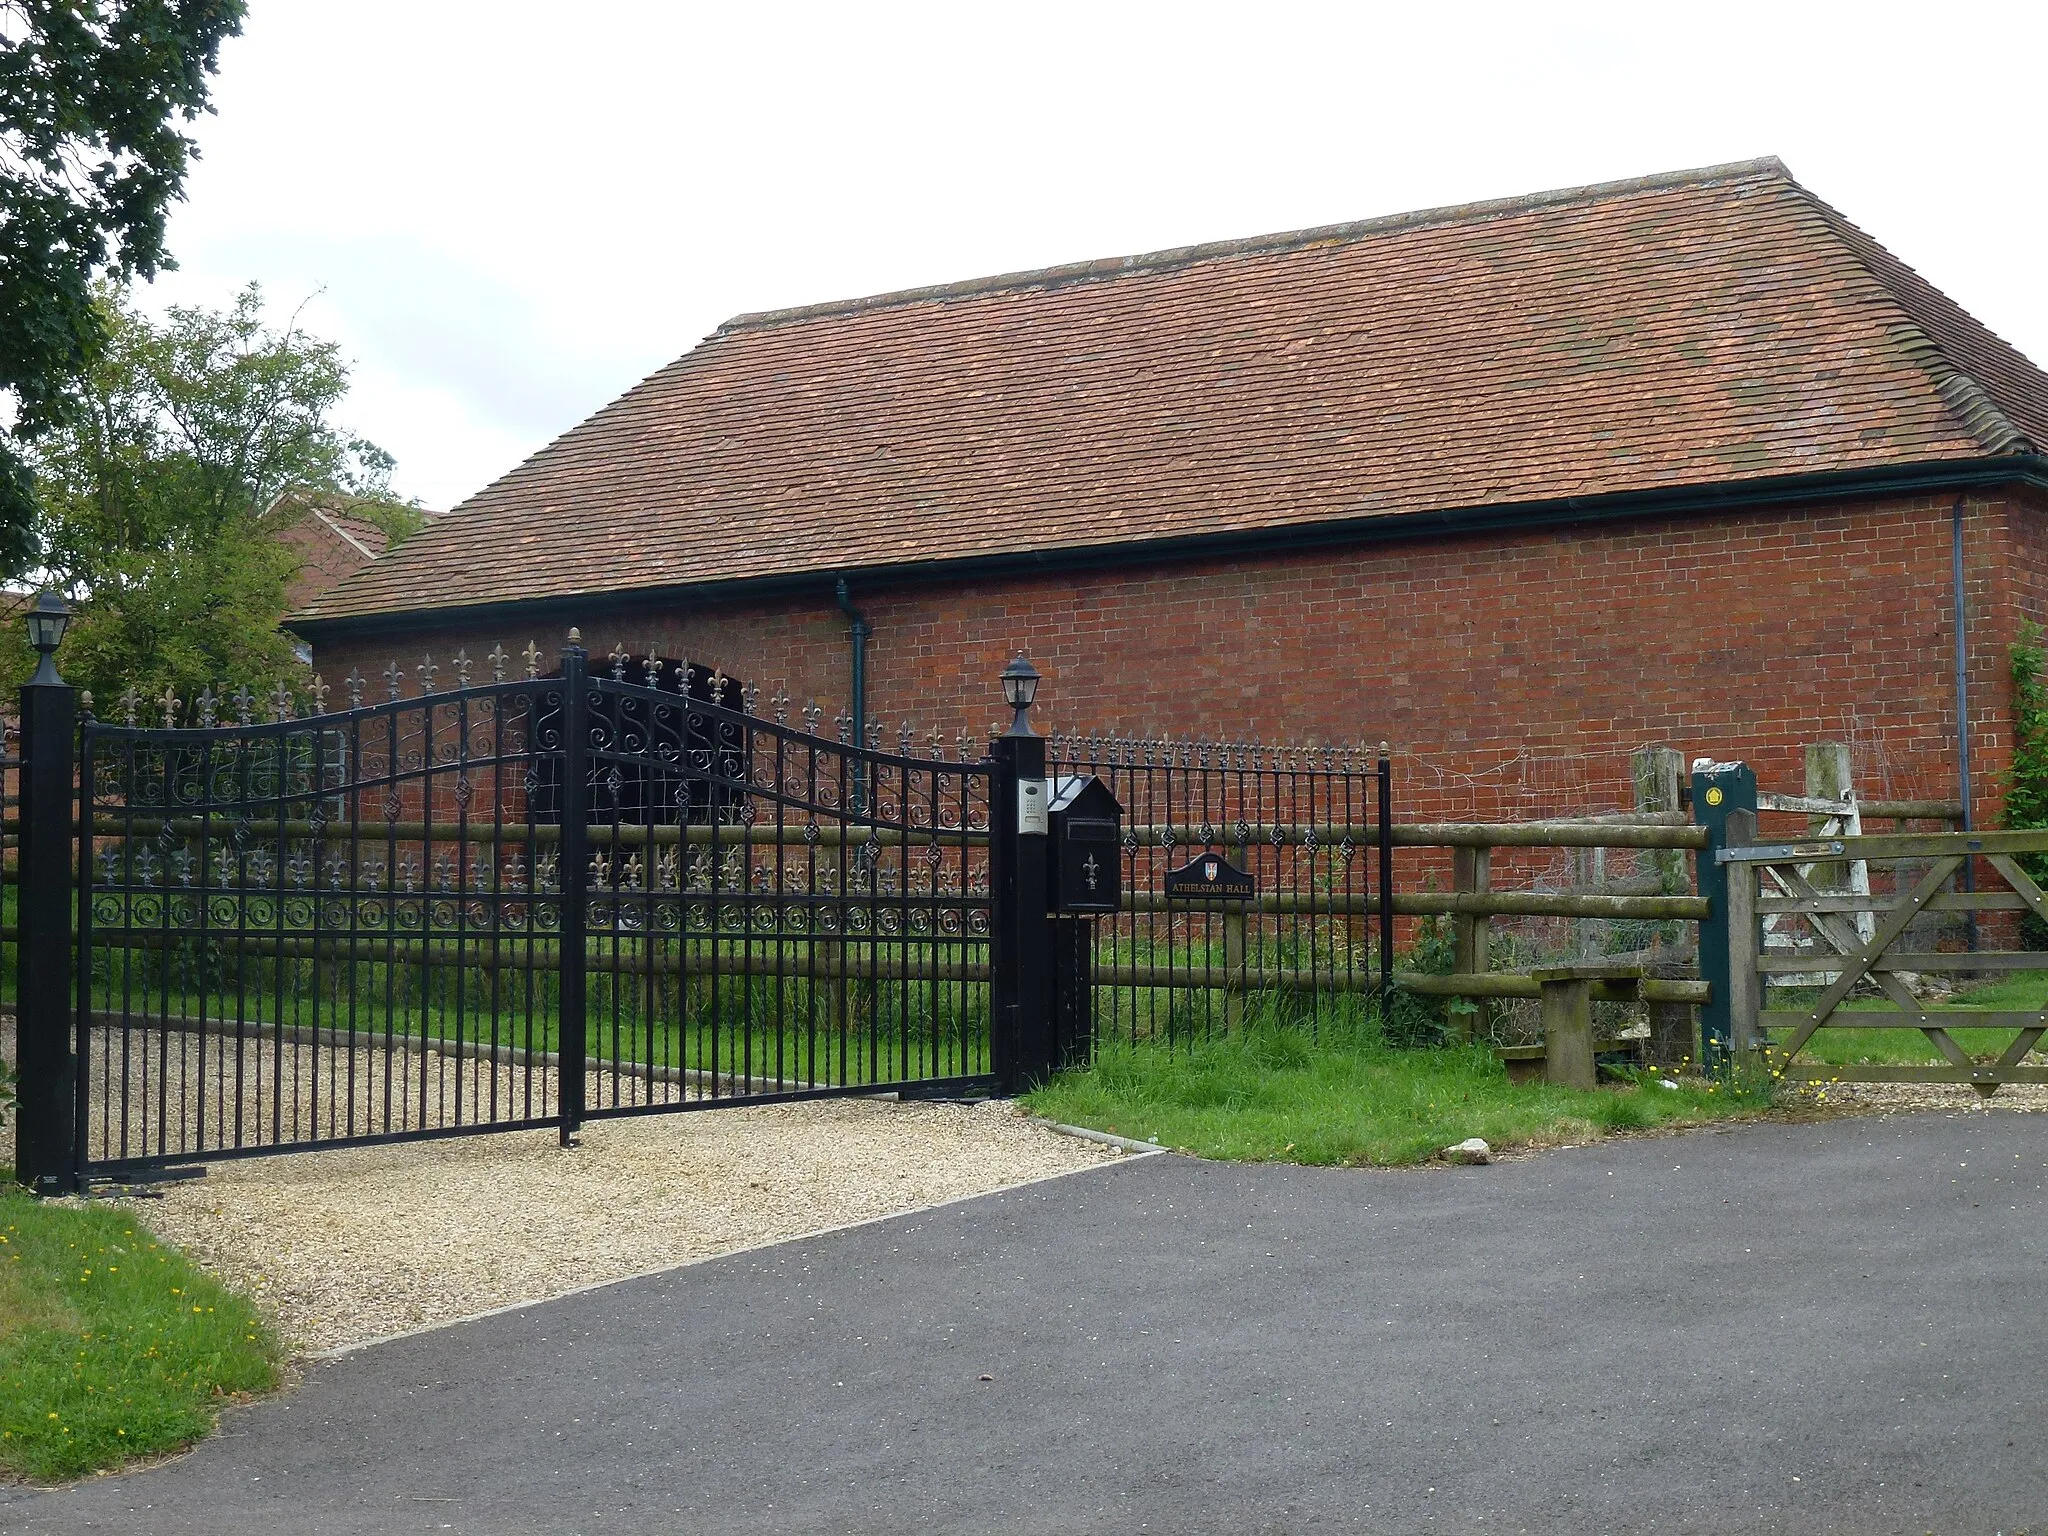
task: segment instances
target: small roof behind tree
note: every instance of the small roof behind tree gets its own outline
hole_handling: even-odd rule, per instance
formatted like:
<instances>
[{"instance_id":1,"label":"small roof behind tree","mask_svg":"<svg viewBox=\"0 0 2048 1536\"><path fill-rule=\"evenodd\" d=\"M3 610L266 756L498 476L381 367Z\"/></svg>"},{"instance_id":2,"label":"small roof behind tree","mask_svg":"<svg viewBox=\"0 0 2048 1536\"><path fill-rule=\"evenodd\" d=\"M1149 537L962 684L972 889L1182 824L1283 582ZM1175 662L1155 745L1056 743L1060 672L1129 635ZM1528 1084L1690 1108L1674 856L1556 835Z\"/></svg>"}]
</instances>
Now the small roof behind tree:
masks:
<instances>
[{"instance_id":1,"label":"small roof behind tree","mask_svg":"<svg viewBox=\"0 0 2048 1536\"><path fill-rule=\"evenodd\" d=\"M740 317L408 541L306 606L308 624L636 589L899 573L951 562L1368 522L1374 519L2027 454L2048 443L2048 377L1768 160Z\"/></svg>"}]
</instances>

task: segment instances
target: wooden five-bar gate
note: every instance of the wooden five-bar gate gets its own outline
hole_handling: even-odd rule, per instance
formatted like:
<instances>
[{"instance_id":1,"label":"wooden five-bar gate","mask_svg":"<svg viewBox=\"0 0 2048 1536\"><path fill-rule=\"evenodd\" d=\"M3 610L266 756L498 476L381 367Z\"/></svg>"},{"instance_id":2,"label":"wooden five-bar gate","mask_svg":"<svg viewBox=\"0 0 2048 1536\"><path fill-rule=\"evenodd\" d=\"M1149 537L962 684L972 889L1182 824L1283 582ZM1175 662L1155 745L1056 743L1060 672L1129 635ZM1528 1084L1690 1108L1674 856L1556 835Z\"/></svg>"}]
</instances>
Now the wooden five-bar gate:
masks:
<instances>
[{"instance_id":1,"label":"wooden five-bar gate","mask_svg":"<svg viewBox=\"0 0 2048 1536\"><path fill-rule=\"evenodd\" d=\"M2028 831L1761 839L1753 811L1736 810L1712 856L1725 881L1727 956L1725 979L1730 1045L1737 1060L1757 1060L1779 1077L1808 1084L1844 1081L1968 1084L1989 1098L2002 1084L2048 1084L2048 1068L2027 1060L2048 1029L2048 999L2022 1007L1946 1002L1958 981L1983 984L2035 972L2021 988L2034 994L2048 955L2020 945L2030 916L2048 924L2048 899L2024 863L2048 856L2048 832ZM1939 1062L1885 1060L1883 1047L1851 1054L1823 1049L1844 1031L1919 1031L1942 1058ZM1847 881L1838 871L1861 863L1868 875ZM1765 946L1765 923L1773 923L1781 942Z\"/></svg>"}]
</instances>

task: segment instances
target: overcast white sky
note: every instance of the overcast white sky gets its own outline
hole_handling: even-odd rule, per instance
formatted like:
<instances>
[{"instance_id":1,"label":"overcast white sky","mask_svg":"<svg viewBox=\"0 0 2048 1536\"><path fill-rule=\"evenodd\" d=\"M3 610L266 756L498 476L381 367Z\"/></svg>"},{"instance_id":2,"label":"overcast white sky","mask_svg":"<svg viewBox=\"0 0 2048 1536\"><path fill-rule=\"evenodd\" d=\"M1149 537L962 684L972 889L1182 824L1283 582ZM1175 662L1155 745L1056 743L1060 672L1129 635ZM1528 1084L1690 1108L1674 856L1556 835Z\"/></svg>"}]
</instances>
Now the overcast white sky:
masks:
<instances>
[{"instance_id":1,"label":"overcast white sky","mask_svg":"<svg viewBox=\"0 0 2048 1536\"><path fill-rule=\"evenodd\" d=\"M1778 153L1811 186L2035 359L2048 359L2040 105L2048 5L1326 5L671 4L615 0L253 0L245 36L229 43L171 246L183 265L144 299L222 304L243 281L260 280L281 313L313 293L306 323L343 344L356 369L346 423L398 456L398 488L437 508L454 505L736 313Z\"/></svg>"}]
</instances>

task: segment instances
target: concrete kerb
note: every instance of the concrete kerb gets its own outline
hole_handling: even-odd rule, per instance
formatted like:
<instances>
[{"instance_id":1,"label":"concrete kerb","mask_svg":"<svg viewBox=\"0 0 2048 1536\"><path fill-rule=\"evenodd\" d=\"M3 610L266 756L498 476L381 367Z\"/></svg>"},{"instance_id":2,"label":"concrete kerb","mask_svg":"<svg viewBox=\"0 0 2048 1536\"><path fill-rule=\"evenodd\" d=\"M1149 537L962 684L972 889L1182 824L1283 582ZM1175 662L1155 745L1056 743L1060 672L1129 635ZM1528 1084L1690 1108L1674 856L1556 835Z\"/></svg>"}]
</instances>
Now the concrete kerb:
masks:
<instances>
[{"instance_id":1,"label":"concrete kerb","mask_svg":"<svg viewBox=\"0 0 2048 1536\"><path fill-rule=\"evenodd\" d=\"M1026 1115L1019 1117L1053 1132L1116 1148L1140 1156L1146 1156L1168 1152L1173 1149L1162 1146L1155 1141L1141 1141L1091 1129Z\"/></svg>"}]
</instances>

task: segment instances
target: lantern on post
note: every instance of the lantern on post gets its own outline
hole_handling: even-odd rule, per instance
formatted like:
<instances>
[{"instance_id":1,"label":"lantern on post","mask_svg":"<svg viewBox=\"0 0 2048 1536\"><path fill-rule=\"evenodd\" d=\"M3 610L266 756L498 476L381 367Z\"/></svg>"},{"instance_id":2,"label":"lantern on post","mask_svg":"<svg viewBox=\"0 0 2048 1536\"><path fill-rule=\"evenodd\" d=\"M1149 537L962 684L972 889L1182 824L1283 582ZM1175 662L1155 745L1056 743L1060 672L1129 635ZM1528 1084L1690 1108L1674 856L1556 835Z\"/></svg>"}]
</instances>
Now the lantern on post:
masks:
<instances>
[{"instance_id":1,"label":"lantern on post","mask_svg":"<svg viewBox=\"0 0 2048 1536\"><path fill-rule=\"evenodd\" d=\"M1005 699L1015 714L1007 734L1013 736L1035 736L1026 717L1033 704L1041 675L1020 651L1004 669L1001 678Z\"/></svg>"},{"instance_id":2,"label":"lantern on post","mask_svg":"<svg viewBox=\"0 0 2048 1536\"><path fill-rule=\"evenodd\" d=\"M62 640L71 616L69 606L57 592L46 590L40 593L26 615L30 645L39 655L38 667L29 682L36 684L62 683L54 665L54 656Z\"/></svg>"}]
</instances>

